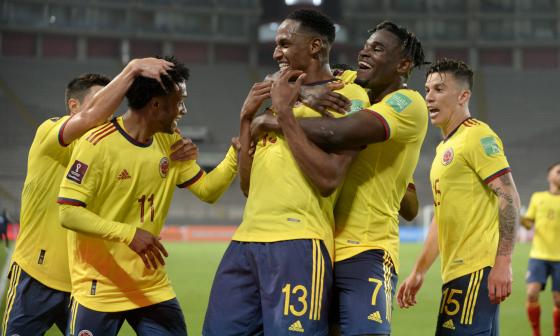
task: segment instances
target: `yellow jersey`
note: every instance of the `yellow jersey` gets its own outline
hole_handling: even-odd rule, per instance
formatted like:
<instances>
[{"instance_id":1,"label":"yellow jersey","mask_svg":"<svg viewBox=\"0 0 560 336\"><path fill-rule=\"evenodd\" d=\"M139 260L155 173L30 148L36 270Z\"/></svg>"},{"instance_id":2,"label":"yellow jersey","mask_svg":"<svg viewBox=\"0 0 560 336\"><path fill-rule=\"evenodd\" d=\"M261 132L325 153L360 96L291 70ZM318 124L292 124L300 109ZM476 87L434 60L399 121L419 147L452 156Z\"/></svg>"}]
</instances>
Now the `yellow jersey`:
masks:
<instances>
[{"instance_id":1,"label":"yellow jersey","mask_svg":"<svg viewBox=\"0 0 560 336\"><path fill-rule=\"evenodd\" d=\"M524 217L534 221L535 225L535 231L530 256L532 258L553 261L560 261L560 249L557 247L560 240L560 195L553 194L547 191L533 193L531 198L528 209Z\"/></svg>"},{"instance_id":2,"label":"yellow jersey","mask_svg":"<svg viewBox=\"0 0 560 336\"><path fill-rule=\"evenodd\" d=\"M319 191L307 178L300 169L291 152L288 144L282 135L268 133L258 141L251 169L251 180L248 197L241 224L236 231L232 239L237 241L254 242L272 242L299 239L322 239L329 251L332 261L333 253L333 206L337 196L337 191L328 197L322 197ZM369 100L364 90L356 84L347 84L341 89L337 91L352 101L352 106L356 111L368 105ZM296 118L309 117L321 117L320 113L302 104L298 104L294 107L293 112ZM341 116L334 112L333 115Z\"/></svg>"},{"instance_id":3,"label":"yellow jersey","mask_svg":"<svg viewBox=\"0 0 560 336\"><path fill-rule=\"evenodd\" d=\"M486 123L470 118L462 123L444 140L437 146L436 153L431 169L430 176L434 200L435 220L438 226L438 241L441 258L441 267L443 282L446 283L461 276L474 272L484 267L493 266L496 256L499 237L498 198L487 185L492 180L511 171L500 139Z\"/></svg>"},{"instance_id":4,"label":"yellow jersey","mask_svg":"<svg viewBox=\"0 0 560 336\"><path fill-rule=\"evenodd\" d=\"M129 226L141 228L158 237L163 226L176 186L192 188L203 181L207 174L194 161L174 162L169 159L171 145L181 138L176 134L155 133L150 143L145 144L135 141L125 130L120 117L85 134L77 144L60 187L58 203L81 206L102 218L125 224L122 234L130 236L136 229L128 229ZM69 255L73 297L82 305L90 309L103 312L117 312L152 305L174 298L174 293L164 267L148 270L140 257L124 243L111 241L69 230ZM222 184L229 185L235 176L235 172L228 172ZM92 223L79 223L85 226ZM231 150L229 156L235 156Z\"/></svg>"},{"instance_id":5,"label":"yellow jersey","mask_svg":"<svg viewBox=\"0 0 560 336\"><path fill-rule=\"evenodd\" d=\"M67 230L60 226L56 200L60 184L73 150L73 143L67 146L62 143L62 133L66 124L70 117L66 116L61 118L53 118L45 121L38 128L29 152L26 178L23 186L20 223L20 229L11 261L16 263L27 273L36 280L50 288L61 291L71 292L70 276L68 266L68 253L66 240Z\"/></svg>"},{"instance_id":6,"label":"yellow jersey","mask_svg":"<svg viewBox=\"0 0 560 336\"><path fill-rule=\"evenodd\" d=\"M381 249L386 251L391 258L397 272L399 268L398 254L399 242L398 215L400 204L418 162L421 147L427 131L428 113L424 99L417 91L401 89L387 95L379 102L368 108L384 125L386 130L386 141L369 145L361 151L351 166L343 186L335 210L336 231L335 235L336 261L341 261L371 249Z\"/></svg>"}]
</instances>

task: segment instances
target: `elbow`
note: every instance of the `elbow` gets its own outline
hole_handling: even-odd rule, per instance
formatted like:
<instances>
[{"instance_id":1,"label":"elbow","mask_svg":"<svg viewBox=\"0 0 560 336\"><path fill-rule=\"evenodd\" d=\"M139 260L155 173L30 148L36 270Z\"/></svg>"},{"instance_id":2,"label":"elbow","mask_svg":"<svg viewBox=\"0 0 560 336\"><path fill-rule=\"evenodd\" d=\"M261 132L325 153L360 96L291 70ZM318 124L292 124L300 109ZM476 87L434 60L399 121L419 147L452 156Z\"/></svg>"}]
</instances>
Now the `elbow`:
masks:
<instances>
[{"instance_id":1,"label":"elbow","mask_svg":"<svg viewBox=\"0 0 560 336\"><path fill-rule=\"evenodd\" d=\"M336 190L339 184L337 180L333 179L326 178L322 178L317 184L317 188L319 191L321 196L324 197L328 197L333 194Z\"/></svg>"}]
</instances>

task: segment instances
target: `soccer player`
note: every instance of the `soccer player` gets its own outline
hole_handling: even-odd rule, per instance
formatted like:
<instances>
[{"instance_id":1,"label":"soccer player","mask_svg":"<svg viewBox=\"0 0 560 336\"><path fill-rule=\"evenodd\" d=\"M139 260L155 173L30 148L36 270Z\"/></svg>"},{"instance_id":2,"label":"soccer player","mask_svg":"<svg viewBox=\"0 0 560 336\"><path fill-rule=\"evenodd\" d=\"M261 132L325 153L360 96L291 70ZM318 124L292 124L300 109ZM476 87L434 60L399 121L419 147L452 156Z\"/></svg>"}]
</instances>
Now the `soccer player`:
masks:
<instances>
[{"instance_id":1,"label":"soccer player","mask_svg":"<svg viewBox=\"0 0 560 336\"><path fill-rule=\"evenodd\" d=\"M236 153L231 147L226 158L208 175L193 161L174 162L169 160L170 147L180 136L175 133L177 122L186 112L184 102L188 69L173 58L165 58L174 65L161 80L163 87L156 80L142 76L135 79L126 93L129 109L124 115L87 133L77 144L62 182L58 199L60 206L60 220L63 226L69 229L69 251L73 298L68 329L68 334L116 335L125 319L139 335L186 335L186 328L183 315L163 265L167 253L158 237L167 214L175 186L187 188L203 201L213 202L225 191L236 175Z\"/></svg>"},{"instance_id":2,"label":"soccer player","mask_svg":"<svg viewBox=\"0 0 560 336\"><path fill-rule=\"evenodd\" d=\"M416 304L416 294L423 282L425 274L440 252L442 257L441 270L443 280L442 297L435 335L498 335L498 305L510 295L512 281L511 258L516 236L516 226L519 221L519 198L500 138L484 123L470 117L469 104L473 82L473 73L467 65L460 61L441 59L427 70L426 97L431 123L441 129L444 138L437 147L430 175L434 200L435 216L430 227L423 251L408 278L402 283L397 296L399 305L406 308Z\"/></svg>"},{"instance_id":3,"label":"soccer player","mask_svg":"<svg viewBox=\"0 0 560 336\"><path fill-rule=\"evenodd\" d=\"M311 335L328 335L328 312L332 280L334 191L341 182L352 158L349 153L327 154L309 141L295 121L296 117L321 115L301 103L295 104L298 87L323 84L334 80L329 67L329 52L335 37L335 29L332 21L320 13L312 10L300 10L292 13L281 24L276 35L276 45L273 56L282 71L276 80L284 84L274 90L270 81L258 82L252 87L241 111L241 133L240 172L242 187L248 196L243 219L222 259L214 280L203 330L203 335L284 335L292 332ZM283 129L283 135L267 134L258 141L253 159L248 154L250 139L249 128L254 115L263 101L272 96L273 108ZM367 93L357 85L348 85L339 91L360 106L367 103ZM298 76L295 87L288 87L288 78Z\"/></svg>"},{"instance_id":4,"label":"soccer player","mask_svg":"<svg viewBox=\"0 0 560 336\"><path fill-rule=\"evenodd\" d=\"M560 238L560 161L548 168L548 180L549 186L548 191L534 193L531 198L528 210L521 219L522 225L528 229L535 228L535 232L529 261L527 277L527 313L533 332L533 336L540 336L540 312L539 297L540 291L544 290L548 277L552 277L552 288L554 307L553 316L554 336L560 335L560 251L557 246Z\"/></svg>"},{"instance_id":5,"label":"soccer player","mask_svg":"<svg viewBox=\"0 0 560 336\"><path fill-rule=\"evenodd\" d=\"M74 141L90 129L107 121L119 105L112 97L114 92L125 92L136 76L141 75L158 79L170 66L168 62L149 58L131 61L111 83L109 78L96 74L86 74L74 79L68 83L65 94L67 116L46 120L38 128L29 153L26 179L23 187L20 230L11 262L10 281L2 327L2 334L41 335L54 324L62 331L66 329L67 314L71 287L68 266L66 231L59 224L56 198L62 178L74 146Z\"/></svg>"}]
</instances>

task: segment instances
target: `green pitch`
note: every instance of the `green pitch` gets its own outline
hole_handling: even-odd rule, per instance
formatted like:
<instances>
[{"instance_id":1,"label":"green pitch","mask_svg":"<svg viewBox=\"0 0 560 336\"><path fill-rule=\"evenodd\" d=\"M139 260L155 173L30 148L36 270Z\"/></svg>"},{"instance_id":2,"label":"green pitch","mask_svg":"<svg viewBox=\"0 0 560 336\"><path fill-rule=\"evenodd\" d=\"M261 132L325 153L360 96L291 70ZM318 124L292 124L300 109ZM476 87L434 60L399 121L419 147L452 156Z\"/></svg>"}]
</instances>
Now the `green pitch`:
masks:
<instances>
[{"instance_id":1,"label":"green pitch","mask_svg":"<svg viewBox=\"0 0 560 336\"><path fill-rule=\"evenodd\" d=\"M167 261L167 268L174 287L185 314L189 334L195 336L200 335L209 292L215 271L227 244L219 243L165 243L170 255ZM439 265L434 265L427 278L423 288L419 293L417 306L407 310L395 308L393 314L393 336L400 336L410 335L413 330L416 336L430 336L434 334L435 321L439 303L441 281L439 275ZM506 302L501 305L501 335L530 335L530 328L526 318L524 304L524 278L530 245L525 244L517 244L513 260L514 274L514 290L512 295ZM552 303L549 283L547 289L541 296L542 313L541 322L543 335L552 335ZM403 277L407 275L421 250L421 244L403 244L401 248L401 260ZM132 330L126 323L119 335L135 335ZM46 335L60 335L59 331L51 331Z\"/></svg>"}]
</instances>

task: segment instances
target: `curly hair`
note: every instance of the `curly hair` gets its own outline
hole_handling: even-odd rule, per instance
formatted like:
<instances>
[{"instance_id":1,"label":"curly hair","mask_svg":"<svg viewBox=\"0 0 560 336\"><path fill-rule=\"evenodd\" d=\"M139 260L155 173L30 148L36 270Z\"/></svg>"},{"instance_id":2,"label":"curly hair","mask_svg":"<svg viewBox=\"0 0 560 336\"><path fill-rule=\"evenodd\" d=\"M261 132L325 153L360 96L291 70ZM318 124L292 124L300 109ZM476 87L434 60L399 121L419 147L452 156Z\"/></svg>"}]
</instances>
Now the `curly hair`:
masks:
<instances>
[{"instance_id":1,"label":"curly hair","mask_svg":"<svg viewBox=\"0 0 560 336\"><path fill-rule=\"evenodd\" d=\"M393 22L389 21L383 21L374 28L369 31L370 35L379 30L386 30L390 32L394 35L400 40L402 49L402 56L411 60L414 68L417 68L428 63L425 62L425 56L424 51L422 45L420 41L415 34L409 31L405 27L397 25Z\"/></svg>"}]
</instances>

